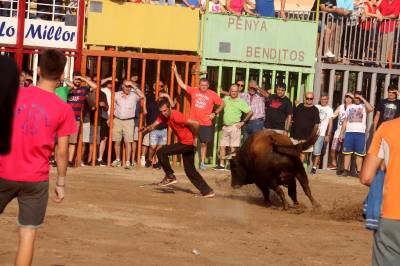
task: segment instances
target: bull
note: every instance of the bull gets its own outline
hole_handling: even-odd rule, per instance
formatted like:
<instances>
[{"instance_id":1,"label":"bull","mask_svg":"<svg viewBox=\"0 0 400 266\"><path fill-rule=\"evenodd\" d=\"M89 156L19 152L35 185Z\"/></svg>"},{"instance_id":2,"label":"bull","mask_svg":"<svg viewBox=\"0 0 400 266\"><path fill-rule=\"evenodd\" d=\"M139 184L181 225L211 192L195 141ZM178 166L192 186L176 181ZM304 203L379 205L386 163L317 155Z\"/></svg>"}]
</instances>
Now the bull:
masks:
<instances>
[{"instance_id":1,"label":"bull","mask_svg":"<svg viewBox=\"0 0 400 266\"><path fill-rule=\"evenodd\" d=\"M299 158L300 152L307 149L314 144L317 138L318 126L316 126L310 138L304 142L294 145L288 137L270 130L264 130L256 133L246 140L240 149L234 154L227 155L227 159L230 159L231 179L231 187L238 188L244 185L255 183L258 188L262 191L265 201L269 202L269 190L271 189L277 193L282 201L284 210L287 210L289 205L285 198L285 194L280 186L285 184L288 188L288 193L294 204L298 205L296 189L296 179L298 180L304 192L311 202L314 208L318 208L320 205L312 196L307 175L302 162Z\"/></svg>"}]
</instances>

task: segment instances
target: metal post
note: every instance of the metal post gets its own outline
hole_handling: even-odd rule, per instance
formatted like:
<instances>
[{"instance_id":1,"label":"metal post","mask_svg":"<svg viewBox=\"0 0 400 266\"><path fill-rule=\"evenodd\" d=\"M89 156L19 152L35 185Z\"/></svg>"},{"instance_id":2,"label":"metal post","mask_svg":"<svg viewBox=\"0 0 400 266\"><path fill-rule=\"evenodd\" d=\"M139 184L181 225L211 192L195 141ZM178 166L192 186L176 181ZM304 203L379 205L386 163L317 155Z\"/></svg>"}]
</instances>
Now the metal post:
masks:
<instances>
[{"instance_id":1,"label":"metal post","mask_svg":"<svg viewBox=\"0 0 400 266\"><path fill-rule=\"evenodd\" d=\"M65 54L67 60L66 64L64 68L64 76L66 79L70 79L69 76L70 60L69 52L67 51ZM63 85L65 86L66 84L64 81Z\"/></svg>"},{"instance_id":2,"label":"metal post","mask_svg":"<svg viewBox=\"0 0 400 266\"><path fill-rule=\"evenodd\" d=\"M384 98L387 98L388 96L388 88L390 84L390 79L391 75L390 74L386 74L385 76L384 91Z\"/></svg>"},{"instance_id":3,"label":"metal post","mask_svg":"<svg viewBox=\"0 0 400 266\"><path fill-rule=\"evenodd\" d=\"M233 84L236 83L236 66L233 66L232 69L231 83Z\"/></svg>"},{"instance_id":4,"label":"metal post","mask_svg":"<svg viewBox=\"0 0 400 266\"><path fill-rule=\"evenodd\" d=\"M142 93L144 94L145 92L145 88L146 68L146 59L143 59L142 62L142 71L141 84L140 88ZM139 131L138 134L137 154L137 165L140 165L140 160L142 153L141 155L142 141L143 137L142 136L142 131ZM137 128L141 129L143 127L144 121L143 112L141 112L139 118L139 127ZM143 108L143 100L141 100L141 105ZM132 161L134 160L132 157Z\"/></svg>"},{"instance_id":5,"label":"metal post","mask_svg":"<svg viewBox=\"0 0 400 266\"><path fill-rule=\"evenodd\" d=\"M307 75L306 84L306 92L313 92L313 87L314 73L310 73ZM320 91L319 89L318 91Z\"/></svg>"},{"instance_id":6,"label":"metal post","mask_svg":"<svg viewBox=\"0 0 400 266\"><path fill-rule=\"evenodd\" d=\"M300 100L301 98L302 100L303 95L301 86L302 84L302 72L298 72L298 76L296 92L296 102Z\"/></svg>"},{"instance_id":7,"label":"metal post","mask_svg":"<svg viewBox=\"0 0 400 266\"><path fill-rule=\"evenodd\" d=\"M18 19L17 38L17 42L16 44L17 50L15 54L15 60L20 70L22 70L23 56L24 36L25 13L25 10L26 0L19 0L18 3ZM11 2L11 5L13 5L13 2Z\"/></svg>"},{"instance_id":8,"label":"metal post","mask_svg":"<svg viewBox=\"0 0 400 266\"><path fill-rule=\"evenodd\" d=\"M245 80L245 85L244 89L246 93L248 90L249 78L250 70L248 66L246 67Z\"/></svg>"},{"instance_id":9,"label":"metal post","mask_svg":"<svg viewBox=\"0 0 400 266\"><path fill-rule=\"evenodd\" d=\"M97 85L96 92L96 106L94 119L93 132L93 140L91 145L93 145L92 154L92 155L89 154L89 158L91 157L91 165L94 166L96 165L97 155L97 138L98 126L99 110L100 106L99 105L99 98L101 87L101 59L100 55L97 59L96 71L96 81Z\"/></svg>"},{"instance_id":10,"label":"metal post","mask_svg":"<svg viewBox=\"0 0 400 266\"><path fill-rule=\"evenodd\" d=\"M271 87L272 92L275 93L276 79L276 70L272 70L272 74Z\"/></svg>"},{"instance_id":11,"label":"metal post","mask_svg":"<svg viewBox=\"0 0 400 266\"><path fill-rule=\"evenodd\" d=\"M77 58L75 66L75 69L79 69L81 64L81 60L83 47L84 37L84 33L85 9L85 1L83 0L79 0L78 5L78 14L77 37L77 47L76 45L77 53Z\"/></svg>"},{"instance_id":12,"label":"metal post","mask_svg":"<svg viewBox=\"0 0 400 266\"><path fill-rule=\"evenodd\" d=\"M346 70L347 71L344 71L343 81L342 94L342 102L344 101L345 95L348 91L348 89L349 75L350 71Z\"/></svg>"},{"instance_id":13,"label":"metal post","mask_svg":"<svg viewBox=\"0 0 400 266\"><path fill-rule=\"evenodd\" d=\"M261 87L262 87L263 77L263 70L261 67L259 70L259 75L258 86Z\"/></svg>"},{"instance_id":14,"label":"metal post","mask_svg":"<svg viewBox=\"0 0 400 266\"><path fill-rule=\"evenodd\" d=\"M33 85L37 86L37 82L38 66L38 59L39 55L38 54L38 50L35 50L34 54L33 63Z\"/></svg>"},{"instance_id":15,"label":"metal post","mask_svg":"<svg viewBox=\"0 0 400 266\"><path fill-rule=\"evenodd\" d=\"M71 52L70 60L69 71L69 80L72 80L73 78L74 69L75 61L75 52ZM82 58L79 64L81 64L81 62L83 62L85 66L85 73L86 71L86 60L82 61Z\"/></svg>"},{"instance_id":16,"label":"metal post","mask_svg":"<svg viewBox=\"0 0 400 266\"><path fill-rule=\"evenodd\" d=\"M213 152L212 163L214 167L216 165L217 153L217 149L219 141L219 131L218 129L219 113L216 117L215 122L216 120L215 127L214 135ZM219 95L221 90L222 74L222 66L221 64L218 68L218 73L217 90L217 94Z\"/></svg>"},{"instance_id":17,"label":"metal post","mask_svg":"<svg viewBox=\"0 0 400 266\"><path fill-rule=\"evenodd\" d=\"M377 85L377 73L375 72L376 73L372 73L371 83L370 90L371 93L370 94L369 101L371 104L375 103L376 99ZM370 125L366 128L368 129L366 133L366 140L369 140L370 135L373 134L372 129L373 124L373 120L374 112L370 112L368 115L367 125Z\"/></svg>"},{"instance_id":18,"label":"metal post","mask_svg":"<svg viewBox=\"0 0 400 266\"><path fill-rule=\"evenodd\" d=\"M116 73L116 57L113 57L112 64L112 85L111 104L110 108L109 127L109 135L107 163L108 167L109 166L111 165L111 161L112 141L112 133L113 125L114 111L115 93L116 87L115 89Z\"/></svg>"},{"instance_id":19,"label":"metal post","mask_svg":"<svg viewBox=\"0 0 400 266\"><path fill-rule=\"evenodd\" d=\"M356 87L356 91L362 91L363 77L363 72L358 72L357 79Z\"/></svg>"}]
</instances>

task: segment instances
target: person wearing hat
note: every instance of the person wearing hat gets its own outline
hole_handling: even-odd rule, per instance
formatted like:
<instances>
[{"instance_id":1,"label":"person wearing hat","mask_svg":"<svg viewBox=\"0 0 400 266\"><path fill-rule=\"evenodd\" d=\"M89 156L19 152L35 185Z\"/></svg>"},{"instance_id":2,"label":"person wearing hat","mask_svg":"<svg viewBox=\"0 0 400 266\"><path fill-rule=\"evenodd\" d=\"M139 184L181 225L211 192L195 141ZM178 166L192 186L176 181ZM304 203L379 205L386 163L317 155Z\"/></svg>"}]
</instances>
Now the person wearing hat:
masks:
<instances>
[{"instance_id":1,"label":"person wearing hat","mask_svg":"<svg viewBox=\"0 0 400 266\"><path fill-rule=\"evenodd\" d=\"M342 126L340 135L339 140L343 142L344 168L342 176L348 176L350 171L349 171L352 153L356 155L356 163L357 175L358 177L362 166L364 156L366 155L365 147L366 141L367 115L374 110L373 106L363 97L361 91L356 91L354 95L354 103L348 106L346 113L346 117L344 121Z\"/></svg>"},{"instance_id":2,"label":"person wearing hat","mask_svg":"<svg viewBox=\"0 0 400 266\"><path fill-rule=\"evenodd\" d=\"M376 113L374 119L374 133L382 123L399 117L400 115L400 101L398 98L397 100L398 89L396 85L392 84L388 86L388 98L381 100L378 104L376 109Z\"/></svg>"},{"instance_id":3,"label":"person wearing hat","mask_svg":"<svg viewBox=\"0 0 400 266\"><path fill-rule=\"evenodd\" d=\"M336 170L337 166L337 161L338 153L341 149L341 143L339 140L339 138L342 126L346 116L346 111L349 105L353 104L354 95L351 93L346 93L345 95L343 104L339 105L336 109L333 115L333 119L338 118L337 123L337 128L334 134L333 138L330 152L331 154L331 161L330 166L328 166L329 171L330 170Z\"/></svg>"}]
</instances>

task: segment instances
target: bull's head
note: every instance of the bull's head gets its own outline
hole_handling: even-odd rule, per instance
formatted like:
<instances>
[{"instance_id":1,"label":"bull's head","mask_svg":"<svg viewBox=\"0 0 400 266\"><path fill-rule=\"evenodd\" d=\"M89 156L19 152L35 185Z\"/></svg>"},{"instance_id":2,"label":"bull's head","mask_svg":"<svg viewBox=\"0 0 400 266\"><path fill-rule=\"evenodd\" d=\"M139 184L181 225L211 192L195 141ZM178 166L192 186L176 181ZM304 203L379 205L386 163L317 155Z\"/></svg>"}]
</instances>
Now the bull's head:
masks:
<instances>
[{"instance_id":1,"label":"bull's head","mask_svg":"<svg viewBox=\"0 0 400 266\"><path fill-rule=\"evenodd\" d=\"M223 159L228 160L229 160L230 164L231 176L231 186L234 188L239 188L244 185L248 184L247 179L247 175L245 170L240 164L237 159L236 154L235 152L224 157Z\"/></svg>"}]
</instances>

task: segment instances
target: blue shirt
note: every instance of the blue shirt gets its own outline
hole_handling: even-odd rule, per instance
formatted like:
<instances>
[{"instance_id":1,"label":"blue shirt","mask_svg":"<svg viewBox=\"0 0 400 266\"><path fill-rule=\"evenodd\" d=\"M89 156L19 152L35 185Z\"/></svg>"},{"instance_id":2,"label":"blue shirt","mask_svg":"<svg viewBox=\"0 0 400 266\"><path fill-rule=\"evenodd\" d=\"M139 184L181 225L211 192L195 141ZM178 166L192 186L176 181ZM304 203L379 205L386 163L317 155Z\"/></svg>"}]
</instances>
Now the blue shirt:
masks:
<instances>
[{"instance_id":1,"label":"blue shirt","mask_svg":"<svg viewBox=\"0 0 400 266\"><path fill-rule=\"evenodd\" d=\"M256 10L261 16L266 17L275 17L275 13L274 2L273 0L256 0Z\"/></svg>"}]
</instances>

